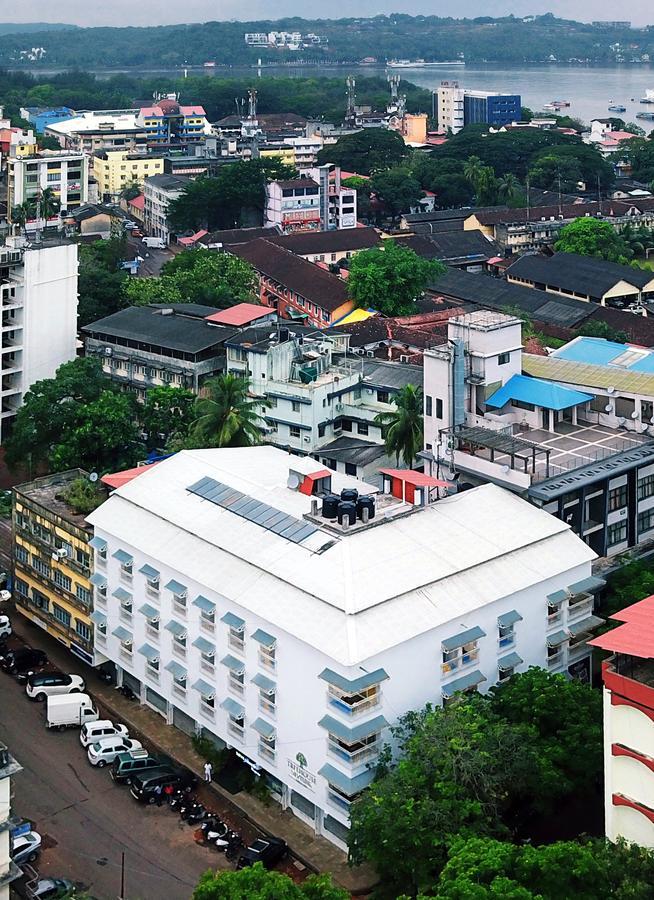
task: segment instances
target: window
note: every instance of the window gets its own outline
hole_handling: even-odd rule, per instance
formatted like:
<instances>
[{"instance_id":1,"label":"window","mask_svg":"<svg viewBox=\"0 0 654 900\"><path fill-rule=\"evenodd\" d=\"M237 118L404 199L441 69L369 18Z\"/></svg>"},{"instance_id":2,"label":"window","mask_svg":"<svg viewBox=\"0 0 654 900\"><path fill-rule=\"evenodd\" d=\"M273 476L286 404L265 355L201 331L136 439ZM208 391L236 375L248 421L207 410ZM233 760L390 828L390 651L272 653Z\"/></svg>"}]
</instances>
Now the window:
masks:
<instances>
[{"instance_id":1,"label":"window","mask_svg":"<svg viewBox=\"0 0 654 900\"><path fill-rule=\"evenodd\" d=\"M357 476L357 467L355 464L345 462L345 474L352 476Z\"/></svg>"},{"instance_id":2,"label":"window","mask_svg":"<svg viewBox=\"0 0 654 900\"><path fill-rule=\"evenodd\" d=\"M46 543L51 543L51 534L50 530L46 527L37 522L33 522L32 527L32 532L36 538Z\"/></svg>"},{"instance_id":3,"label":"window","mask_svg":"<svg viewBox=\"0 0 654 900\"><path fill-rule=\"evenodd\" d=\"M79 637L88 642L91 638L91 628L84 622L80 620L76 620L76 626L75 630Z\"/></svg>"},{"instance_id":4,"label":"window","mask_svg":"<svg viewBox=\"0 0 654 900\"><path fill-rule=\"evenodd\" d=\"M443 400L436 398L435 401L435 416L438 420L443 418Z\"/></svg>"},{"instance_id":5,"label":"window","mask_svg":"<svg viewBox=\"0 0 654 900\"><path fill-rule=\"evenodd\" d=\"M508 647L513 645L515 641L514 623L506 625L498 625L498 637L499 647L502 648Z\"/></svg>"},{"instance_id":6,"label":"window","mask_svg":"<svg viewBox=\"0 0 654 900\"><path fill-rule=\"evenodd\" d=\"M85 605L89 606L91 603L92 595L90 590L80 585L76 585L76 596L79 601Z\"/></svg>"},{"instance_id":7,"label":"window","mask_svg":"<svg viewBox=\"0 0 654 900\"><path fill-rule=\"evenodd\" d=\"M50 604L48 598L37 590L32 587L32 594L33 604L38 608L47 612L49 611L49 606Z\"/></svg>"},{"instance_id":8,"label":"window","mask_svg":"<svg viewBox=\"0 0 654 900\"><path fill-rule=\"evenodd\" d=\"M244 693L244 671L230 670L229 674L228 685L229 689L235 693L241 695Z\"/></svg>"},{"instance_id":9,"label":"window","mask_svg":"<svg viewBox=\"0 0 654 900\"><path fill-rule=\"evenodd\" d=\"M653 528L654 526L654 507L646 511L638 514L638 533L640 534Z\"/></svg>"},{"instance_id":10,"label":"window","mask_svg":"<svg viewBox=\"0 0 654 900\"><path fill-rule=\"evenodd\" d=\"M72 586L72 582L70 578L58 570L55 570L54 575L54 583L63 590L70 591Z\"/></svg>"},{"instance_id":11,"label":"window","mask_svg":"<svg viewBox=\"0 0 654 900\"><path fill-rule=\"evenodd\" d=\"M38 556L34 555L32 557L32 566L36 572L48 579L50 579L51 575L51 571L49 566L42 561Z\"/></svg>"},{"instance_id":12,"label":"window","mask_svg":"<svg viewBox=\"0 0 654 900\"><path fill-rule=\"evenodd\" d=\"M76 551L75 556L77 563L85 568L89 568L90 564L90 555L86 552L77 547Z\"/></svg>"},{"instance_id":13,"label":"window","mask_svg":"<svg viewBox=\"0 0 654 900\"><path fill-rule=\"evenodd\" d=\"M654 495L654 474L650 474L639 480L638 487L638 498L639 500L647 498Z\"/></svg>"},{"instance_id":14,"label":"window","mask_svg":"<svg viewBox=\"0 0 654 900\"><path fill-rule=\"evenodd\" d=\"M510 404L517 408L522 409L528 411L535 411L535 405L524 401L512 399Z\"/></svg>"},{"instance_id":15,"label":"window","mask_svg":"<svg viewBox=\"0 0 654 900\"><path fill-rule=\"evenodd\" d=\"M433 407L432 401L432 397L428 395L425 395L425 416L431 417L433 413L432 411Z\"/></svg>"},{"instance_id":16,"label":"window","mask_svg":"<svg viewBox=\"0 0 654 900\"><path fill-rule=\"evenodd\" d=\"M326 428L326 424L325 423L321 423L318 427L318 436L320 437L324 437Z\"/></svg>"},{"instance_id":17,"label":"window","mask_svg":"<svg viewBox=\"0 0 654 900\"><path fill-rule=\"evenodd\" d=\"M503 682L509 679L514 673L515 669L514 667L504 668L498 667L498 682Z\"/></svg>"},{"instance_id":18,"label":"window","mask_svg":"<svg viewBox=\"0 0 654 900\"><path fill-rule=\"evenodd\" d=\"M367 423L358 423L357 426L357 433L360 435L368 435L368 431L369 431Z\"/></svg>"},{"instance_id":19,"label":"window","mask_svg":"<svg viewBox=\"0 0 654 900\"><path fill-rule=\"evenodd\" d=\"M627 522L618 522L607 527L607 545L610 547L625 541L627 540Z\"/></svg>"},{"instance_id":20,"label":"window","mask_svg":"<svg viewBox=\"0 0 654 900\"><path fill-rule=\"evenodd\" d=\"M372 685L354 693L330 684L328 688L328 703L341 713L351 717L367 712L379 705L381 697L381 689L379 684Z\"/></svg>"},{"instance_id":21,"label":"window","mask_svg":"<svg viewBox=\"0 0 654 900\"><path fill-rule=\"evenodd\" d=\"M230 714L228 721L228 728L230 732L238 737L242 738L244 730L244 718L243 714L235 715Z\"/></svg>"},{"instance_id":22,"label":"window","mask_svg":"<svg viewBox=\"0 0 654 900\"><path fill-rule=\"evenodd\" d=\"M358 764L376 755L380 748L379 733L374 733L356 741L349 743L333 734L329 734L328 745L328 751L333 755L351 764Z\"/></svg>"},{"instance_id":23,"label":"window","mask_svg":"<svg viewBox=\"0 0 654 900\"><path fill-rule=\"evenodd\" d=\"M442 662L441 669L443 674L446 675L458 669L476 661L478 657L478 641L474 640L459 647L442 651Z\"/></svg>"},{"instance_id":24,"label":"window","mask_svg":"<svg viewBox=\"0 0 654 900\"><path fill-rule=\"evenodd\" d=\"M353 424L351 420L347 419L341 419L341 426L342 430L348 432L352 432L353 428Z\"/></svg>"},{"instance_id":25,"label":"window","mask_svg":"<svg viewBox=\"0 0 654 900\"><path fill-rule=\"evenodd\" d=\"M70 627L71 618L70 613L55 603L53 605L53 614L54 618L66 627Z\"/></svg>"},{"instance_id":26,"label":"window","mask_svg":"<svg viewBox=\"0 0 654 900\"><path fill-rule=\"evenodd\" d=\"M19 578L14 577L14 592L19 595L26 598L29 596L29 586L26 582Z\"/></svg>"},{"instance_id":27,"label":"window","mask_svg":"<svg viewBox=\"0 0 654 900\"><path fill-rule=\"evenodd\" d=\"M15 550L15 554L16 560L22 563L27 563L29 558L28 551L23 547L19 545L16 545Z\"/></svg>"},{"instance_id":28,"label":"window","mask_svg":"<svg viewBox=\"0 0 654 900\"><path fill-rule=\"evenodd\" d=\"M377 402L382 403L388 404L390 401L390 396L388 391L377 391Z\"/></svg>"},{"instance_id":29,"label":"window","mask_svg":"<svg viewBox=\"0 0 654 900\"><path fill-rule=\"evenodd\" d=\"M628 492L627 484L609 490L608 507L609 512L624 508L627 504L627 490Z\"/></svg>"},{"instance_id":30,"label":"window","mask_svg":"<svg viewBox=\"0 0 654 900\"><path fill-rule=\"evenodd\" d=\"M301 406L301 404L297 401L291 401L292 411L295 412L300 412Z\"/></svg>"},{"instance_id":31,"label":"window","mask_svg":"<svg viewBox=\"0 0 654 900\"><path fill-rule=\"evenodd\" d=\"M300 438L300 435L301 431L299 427L295 426L289 426L289 436L295 438Z\"/></svg>"},{"instance_id":32,"label":"window","mask_svg":"<svg viewBox=\"0 0 654 900\"><path fill-rule=\"evenodd\" d=\"M498 354L498 365L504 365L510 362L510 352L505 352Z\"/></svg>"}]
</instances>

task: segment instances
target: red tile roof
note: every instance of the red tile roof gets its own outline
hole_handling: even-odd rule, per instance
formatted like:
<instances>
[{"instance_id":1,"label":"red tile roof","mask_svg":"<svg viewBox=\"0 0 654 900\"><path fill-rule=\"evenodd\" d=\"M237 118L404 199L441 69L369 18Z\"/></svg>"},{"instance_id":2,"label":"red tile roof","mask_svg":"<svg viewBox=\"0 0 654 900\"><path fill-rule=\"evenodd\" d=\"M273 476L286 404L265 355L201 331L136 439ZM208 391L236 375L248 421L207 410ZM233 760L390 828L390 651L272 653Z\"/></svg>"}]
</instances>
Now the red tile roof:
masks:
<instances>
[{"instance_id":1,"label":"red tile roof","mask_svg":"<svg viewBox=\"0 0 654 900\"><path fill-rule=\"evenodd\" d=\"M623 622L624 624L588 642L588 644L606 650L647 659L654 658L654 594L626 608L611 615L611 618Z\"/></svg>"},{"instance_id":2,"label":"red tile roof","mask_svg":"<svg viewBox=\"0 0 654 900\"><path fill-rule=\"evenodd\" d=\"M256 304L244 302L223 310L206 317L206 321L217 324L223 325L242 326L255 321L271 314L274 310Z\"/></svg>"},{"instance_id":3,"label":"red tile roof","mask_svg":"<svg viewBox=\"0 0 654 900\"><path fill-rule=\"evenodd\" d=\"M113 489L119 488L128 483L135 478L143 474L159 463L155 462L150 464L136 467L115 473L110 473L102 476L101 480L104 484Z\"/></svg>"},{"instance_id":4,"label":"red tile roof","mask_svg":"<svg viewBox=\"0 0 654 900\"><path fill-rule=\"evenodd\" d=\"M136 209L143 210L144 208L144 194L140 194L133 198L128 201L128 205L135 207Z\"/></svg>"}]
</instances>

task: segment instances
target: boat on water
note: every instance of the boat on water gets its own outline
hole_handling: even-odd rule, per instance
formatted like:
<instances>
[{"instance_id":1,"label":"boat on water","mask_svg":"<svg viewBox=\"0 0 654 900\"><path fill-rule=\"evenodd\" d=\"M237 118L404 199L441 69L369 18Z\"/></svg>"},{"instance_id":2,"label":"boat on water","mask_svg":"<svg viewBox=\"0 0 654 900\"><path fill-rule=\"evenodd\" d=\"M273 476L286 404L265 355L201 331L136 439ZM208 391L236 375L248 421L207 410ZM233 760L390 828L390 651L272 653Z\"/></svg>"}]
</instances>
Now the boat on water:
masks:
<instances>
[{"instance_id":1,"label":"boat on water","mask_svg":"<svg viewBox=\"0 0 654 900\"><path fill-rule=\"evenodd\" d=\"M553 100L543 106L543 110L550 112L557 112L564 108L570 107L570 101Z\"/></svg>"},{"instance_id":2,"label":"boat on water","mask_svg":"<svg viewBox=\"0 0 654 900\"><path fill-rule=\"evenodd\" d=\"M654 90L647 89L644 97L640 99L640 103L645 104L654 104Z\"/></svg>"},{"instance_id":3,"label":"boat on water","mask_svg":"<svg viewBox=\"0 0 654 900\"><path fill-rule=\"evenodd\" d=\"M608 107L608 111L619 113L623 113L626 112L626 107L621 105L609 105Z\"/></svg>"},{"instance_id":4,"label":"boat on water","mask_svg":"<svg viewBox=\"0 0 654 900\"><path fill-rule=\"evenodd\" d=\"M391 60L387 62L387 68L423 68L442 67L465 66L465 61L460 59L447 61L426 61L423 59L411 60L402 59L398 60Z\"/></svg>"},{"instance_id":5,"label":"boat on water","mask_svg":"<svg viewBox=\"0 0 654 900\"><path fill-rule=\"evenodd\" d=\"M206 68L215 68L216 66L216 62L214 61L207 61L203 63L203 67Z\"/></svg>"},{"instance_id":6,"label":"boat on water","mask_svg":"<svg viewBox=\"0 0 654 900\"><path fill-rule=\"evenodd\" d=\"M636 118L638 119L650 121L654 121L654 112L641 112L636 114Z\"/></svg>"}]
</instances>

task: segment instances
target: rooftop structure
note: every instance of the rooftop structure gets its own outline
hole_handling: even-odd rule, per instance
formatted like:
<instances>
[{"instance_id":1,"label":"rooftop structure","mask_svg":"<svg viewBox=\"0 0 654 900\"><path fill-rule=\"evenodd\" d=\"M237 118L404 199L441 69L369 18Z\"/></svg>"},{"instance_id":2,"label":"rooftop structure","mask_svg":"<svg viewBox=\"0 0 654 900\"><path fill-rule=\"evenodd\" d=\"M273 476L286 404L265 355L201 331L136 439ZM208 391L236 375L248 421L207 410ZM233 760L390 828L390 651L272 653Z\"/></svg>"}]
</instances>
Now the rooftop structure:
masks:
<instances>
[{"instance_id":1,"label":"rooftop structure","mask_svg":"<svg viewBox=\"0 0 654 900\"><path fill-rule=\"evenodd\" d=\"M364 227L280 235L269 235L268 240L287 250L312 262L337 262L344 258L349 258L357 252L381 245L382 240L377 230L371 227Z\"/></svg>"},{"instance_id":2,"label":"rooftop structure","mask_svg":"<svg viewBox=\"0 0 654 900\"><path fill-rule=\"evenodd\" d=\"M482 271L487 261L498 255L499 249L496 244L480 231L464 231L460 230L433 234L418 234L396 238L400 244L409 248L423 258L440 260L450 267L458 268L473 272L478 272Z\"/></svg>"}]
</instances>

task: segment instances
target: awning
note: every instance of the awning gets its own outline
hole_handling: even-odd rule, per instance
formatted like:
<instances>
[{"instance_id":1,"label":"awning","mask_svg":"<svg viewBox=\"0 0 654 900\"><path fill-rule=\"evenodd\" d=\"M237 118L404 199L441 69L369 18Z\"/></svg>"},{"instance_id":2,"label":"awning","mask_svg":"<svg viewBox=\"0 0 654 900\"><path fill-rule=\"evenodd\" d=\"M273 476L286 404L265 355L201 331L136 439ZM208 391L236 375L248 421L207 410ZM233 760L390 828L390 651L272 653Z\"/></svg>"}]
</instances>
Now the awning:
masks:
<instances>
[{"instance_id":1,"label":"awning","mask_svg":"<svg viewBox=\"0 0 654 900\"><path fill-rule=\"evenodd\" d=\"M254 684L267 694L272 696L276 691L276 683L267 678L261 674L257 674L251 680L253 684Z\"/></svg>"},{"instance_id":2,"label":"awning","mask_svg":"<svg viewBox=\"0 0 654 900\"><path fill-rule=\"evenodd\" d=\"M590 616L572 624L568 624L568 631L575 637L581 634L592 632L596 628L605 623L605 619L594 615Z\"/></svg>"},{"instance_id":3,"label":"awning","mask_svg":"<svg viewBox=\"0 0 654 900\"><path fill-rule=\"evenodd\" d=\"M146 643L139 648L138 652L147 658L150 662L158 662L160 657L160 653L157 649Z\"/></svg>"},{"instance_id":4,"label":"awning","mask_svg":"<svg viewBox=\"0 0 654 900\"><path fill-rule=\"evenodd\" d=\"M160 574L158 570L154 569L152 566L145 564L138 571L145 576L149 580L158 579Z\"/></svg>"},{"instance_id":5,"label":"awning","mask_svg":"<svg viewBox=\"0 0 654 900\"><path fill-rule=\"evenodd\" d=\"M94 610L90 615L90 620L97 625L106 627L107 621L106 615L98 610Z\"/></svg>"},{"instance_id":6,"label":"awning","mask_svg":"<svg viewBox=\"0 0 654 900\"><path fill-rule=\"evenodd\" d=\"M120 561L121 564L125 565L133 563L133 559L132 555L125 551L121 549L115 551L112 555L115 558Z\"/></svg>"},{"instance_id":7,"label":"awning","mask_svg":"<svg viewBox=\"0 0 654 900\"><path fill-rule=\"evenodd\" d=\"M353 679L349 679L337 673L330 669L326 668L320 673L319 678L330 684L335 686L347 693L354 694L376 684L380 683L389 677L383 668L378 669L372 672L361 675Z\"/></svg>"},{"instance_id":8,"label":"awning","mask_svg":"<svg viewBox=\"0 0 654 900\"><path fill-rule=\"evenodd\" d=\"M304 319L307 318L308 313L299 311L292 307L286 306L286 311L290 318L294 320Z\"/></svg>"},{"instance_id":9,"label":"awning","mask_svg":"<svg viewBox=\"0 0 654 900\"><path fill-rule=\"evenodd\" d=\"M160 613L156 608L149 604L145 602L138 610L143 614L150 620L157 618L159 618Z\"/></svg>"},{"instance_id":10,"label":"awning","mask_svg":"<svg viewBox=\"0 0 654 900\"><path fill-rule=\"evenodd\" d=\"M252 726L265 740L270 741L275 738L275 727L261 718L256 718L252 724Z\"/></svg>"},{"instance_id":11,"label":"awning","mask_svg":"<svg viewBox=\"0 0 654 900\"><path fill-rule=\"evenodd\" d=\"M171 591L174 595L183 595L187 593L187 587L179 582L173 579L171 579L165 586L166 589Z\"/></svg>"},{"instance_id":12,"label":"awning","mask_svg":"<svg viewBox=\"0 0 654 900\"><path fill-rule=\"evenodd\" d=\"M215 698L216 689L212 685L200 678L192 685L193 689L197 690L201 695L207 699L212 700Z\"/></svg>"},{"instance_id":13,"label":"awning","mask_svg":"<svg viewBox=\"0 0 654 900\"><path fill-rule=\"evenodd\" d=\"M166 664L165 669L170 672L173 676L175 680L181 681L185 681L187 678L187 671L181 664L176 661L172 660Z\"/></svg>"},{"instance_id":14,"label":"awning","mask_svg":"<svg viewBox=\"0 0 654 900\"><path fill-rule=\"evenodd\" d=\"M93 573L89 579L92 584L97 587L101 587L106 586L107 582L107 577L99 573Z\"/></svg>"},{"instance_id":15,"label":"awning","mask_svg":"<svg viewBox=\"0 0 654 900\"><path fill-rule=\"evenodd\" d=\"M498 625L503 628L514 624L518 621L522 621L523 617L515 610L512 610L499 616L498 617Z\"/></svg>"},{"instance_id":16,"label":"awning","mask_svg":"<svg viewBox=\"0 0 654 900\"><path fill-rule=\"evenodd\" d=\"M318 770L318 774L325 778L328 783L332 785L348 797L352 797L371 784L375 776L375 769L371 768L358 775L353 778L350 778L330 764L325 764Z\"/></svg>"},{"instance_id":17,"label":"awning","mask_svg":"<svg viewBox=\"0 0 654 900\"><path fill-rule=\"evenodd\" d=\"M568 593L564 590L559 590L551 594L547 595L548 604L552 606L560 606L568 597Z\"/></svg>"},{"instance_id":18,"label":"awning","mask_svg":"<svg viewBox=\"0 0 654 900\"><path fill-rule=\"evenodd\" d=\"M515 374L506 383L485 400L486 405L493 408L500 408L511 401L516 401L538 407L558 411L586 403L594 399L593 395L569 388L549 381L520 374Z\"/></svg>"},{"instance_id":19,"label":"awning","mask_svg":"<svg viewBox=\"0 0 654 900\"><path fill-rule=\"evenodd\" d=\"M245 625L245 621L234 614L228 611L220 620L225 623L230 627L236 630L240 631L244 630Z\"/></svg>"},{"instance_id":20,"label":"awning","mask_svg":"<svg viewBox=\"0 0 654 900\"><path fill-rule=\"evenodd\" d=\"M568 590L571 595L574 595L584 593L594 593L598 591L606 585L606 581L600 577L591 576L569 586Z\"/></svg>"},{"instance_id":21,"label":"awning","mask_svg":"<svg viewBox=\"0 0 654 900\"><path fill-rule=\"evenodd\" d=\"M444 698L448 699L458 692L464 691L476 686L487 679L480 671L474 671L464 675L459 678L452 681L441 687L441 693Z\"/></svg>"},{"instance_id":22,"label":"awning","mask_svg":"<svg viewBox=\"0 0 654 900\"><path fill-rule=\"evenodd\" d=\"M122 603L132 603L132 594L121 587L117 587L111 594Z\"/></svg>"},{"instance_id":23,"label":"awning","mask_svg":"<svg viewBox=\"0 0 654 900\"><path fill-rule=\"evenodd\" d=\"M124 627L119 625L116 629L111 632L116 637L122 642L128 641L132 641L132 634Z\"/></svg>"},{"instance_id":24,"label":"awning","mask_svg":"<svg viewBox=\"0 0 654 900\"><path fill-rule=\"evenodd\" d=\"M453 650L482 637L486 634L478 625L472 628L446 639L442 641L442 647L446 650Z\"/></svg>"},{"instance_id":25,"label":"awning","mask_svg":"<svg viewBox=\"0 0 654 900\"><path fill-rule=\"evenodd\" d=\"M243 707L234 700L230 698L227 698L219 705L224 709L232 716L237 719L243 719L245 711Z\"/></svg>"},{"instance_id":26,"label":"awning","mask_svg":"<svg viewBox=\"0 0 654 900\"><path fill-rule=\"evenodd\" d=\"M378 716L371 720L360 724L351 728L330 716L326 715L318 722L319 726L325 729L331 734L347 743L352 744L363 738L380 731L389 724L383 716Z\"/></svg>"},{"instance_id":27,"label":"awning","mask_svg":"<svg viewBox=\"0 0 654 900\"><path fill-rule=\"evenodd\" d=\"M165 628L177 637L181 638L186 636L186 630L185 626L175 620L171 620L166 624Z\"/></svg>"},{"instance_id":28,"label":"awning","mask_svg":"<svg viewBox=\"0 0 654 900\"><path fill-rule=\"evenodd\" d=\"M522 658L514 651L498 660L498 668L505 671L513 668L519 665L523 662Z\"/></svg>"},{"instance_id":29,"label":"awning","mask_svg":"<svg viewBox=\"0 0 654 900\"><path fill-rule=\"evenodd\" d=\"M251 636L253 640L254 640L266 647L271 648L275 646L276 642L276 638L267 633L261 629L257 629Z\"/></svg>"},{"instance_id":30,"label":"awning","mask_svg":"<svg viewBox=\"0 0 654 900\"><path fill-rule=\"evenodd\" d=\"M547 645L550 647L557 647L564 643L568 638L569 636L567 632L562 630L560 630L550 635L547 636Z\"/></svg>"},{"instance_id":31,"label":"awning","mask_svg":"<svg viewBox=\"0 0 654 900\"><path fill-rule=\"evenodd\" d=\"M199 608L204 612L211 613L215 613L215 604L202 595L198 595L192 603Z\"/></svg>"},{"instance_id":32,"label":"awning","mask_svg":"<svg viewBox=\"0 0 654 900\"><path fill-rule=\"evenodd\" d=\"M211 642L200 636L193 641L192 645L200 650L200 652L206 655L214 656L216 651L215 645L211 643Z\"/></svg>"},{"instance_id":33,"label":"awning","mask_svg":"<svg viewBox=\"0 0 654 900\"><path fill-rule=\"evenodd\" d=\"M88 542L89 546L90 546L95 550L101 551L106 550L107 546L107 542L103 539L97 536L93 536Z\"/></svg>"},{"instance_id":34,"label":"awning","mask_svg":"<svg viewBox=\"0 0 654 900\"><path fill-rule=\"evenodd\" d=\"M227 666L230 670L236 674L240 675L244 674L245 668L245 663L228 654L221 660L221 664Z\"/></svg>"}]
</instances>

